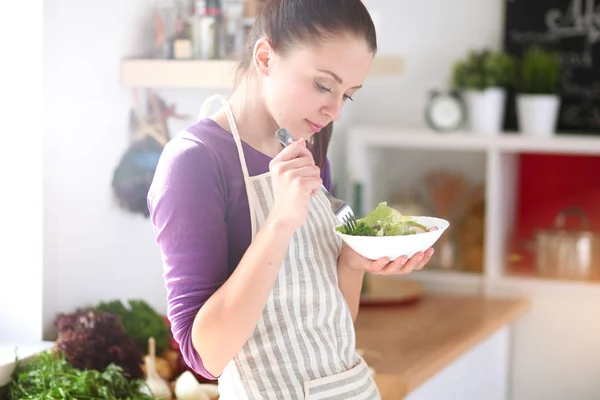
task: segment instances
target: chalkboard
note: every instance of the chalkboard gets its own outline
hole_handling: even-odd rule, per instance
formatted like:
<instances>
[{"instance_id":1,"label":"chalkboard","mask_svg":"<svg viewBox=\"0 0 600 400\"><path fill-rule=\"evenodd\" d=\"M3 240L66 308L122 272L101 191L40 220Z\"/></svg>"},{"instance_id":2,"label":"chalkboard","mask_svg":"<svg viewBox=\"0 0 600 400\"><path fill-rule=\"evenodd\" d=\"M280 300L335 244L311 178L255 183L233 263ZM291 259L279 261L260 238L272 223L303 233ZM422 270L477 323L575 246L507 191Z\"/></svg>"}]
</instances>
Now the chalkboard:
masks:
<instances>
[{"instance_id":1,"label":"chalkboard","mask_svg":"<svg viewBox=\"0 0 600 400\"><path fill-rule=\"evenodd\" d=\"M561 62L562 73L560 86L561 106L557 129L558 133L587 134L600 134L600 0L505 0L505 14L504 47L509 54L519 57L527 47L534 45L558 51ZM505 130L515 130L517 126L514 98L514 93L510 93L507 102Z\"/></svg>"}]
</instances>

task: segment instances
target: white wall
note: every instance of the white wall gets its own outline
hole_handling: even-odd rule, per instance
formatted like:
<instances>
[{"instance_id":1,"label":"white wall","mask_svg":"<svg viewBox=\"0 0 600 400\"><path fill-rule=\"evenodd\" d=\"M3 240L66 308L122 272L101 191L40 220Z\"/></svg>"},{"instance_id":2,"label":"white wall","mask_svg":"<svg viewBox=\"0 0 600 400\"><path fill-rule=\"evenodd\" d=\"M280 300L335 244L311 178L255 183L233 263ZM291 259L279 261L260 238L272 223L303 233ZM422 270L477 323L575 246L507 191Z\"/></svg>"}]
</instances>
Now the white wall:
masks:
<instances>
[{"instance_id":1,"label":"white wall","mask_svg":"<svg viewBox=\"0 0 600 400\"><path fill-rule=\"evenodd\" d=\"M44 67L46 112L48 116L44 152L44 306L45 328L49 331L56 312L69 312L102 299L142 296L160 309L164 309L164 291L161 280L161 269L158 251L154 245L150 226L146 220L120 211L114 203L110 191L111 175L127 145L127 116L130 98L127 91L119 85L119 59L132 53L139 44L139 22L146 11L145 0L125 1L114 0L97 2L70 0L45 1L45 52Z\"/></svg>"},{"instance_id":2,"label":"white wall","mask_svg":"<svg viewBox=\"0 0 600 400\"><path fill-rule=\"evenodd\" d=\"M1 112L2 120L2 137L0 163L0 209L2 213L0 235L0 252L2 259L0 263L0 370L8 355L14 360L14 351L3 354L3 345L18 340L22 343L40 341L42 336L42 134L43 122L38 112L43 106L40 90L42 84L41 71L42 50L41 37L35 29L23 30L22 21L17 18L1 18L0 35L7 39L16 32L21 32L18 40L4 40L3 54L10 55L10 59L3 58L0 79L0 85L5 101ZM27 4L28 10L15 10L21 3L0 2L0 16L10 16L27 15L28 27L42 26L43 17L41 8ZM4 378L0 371L0 382Z\"/></svg>"},{"instance_id":3,"label":"white wall","mask_svg":"<svg viewBox=\"0 0 600 400\"><path fill-rule=\"evenodd\" d=\"M44 89L47 118L44 159L44 326L47 338L53 334L52 322L58 312L69 312L79 307L114 298L144 298L160 312L166 312L161 260L149 220L123 211L115 204L110 187L113 172L129 143L128 114L131 103L131 91L120 85L120 60L144 53L152 39L148 25L151 2L144 0L110 0L95 2L72 0L45 1L44 52ZM178 111L195 115L200 103L208 91L165 91L164 96L169 103L176 102ZM172 134L186 126L191 121L172 123Z\"/></svg>"}]
</instances>

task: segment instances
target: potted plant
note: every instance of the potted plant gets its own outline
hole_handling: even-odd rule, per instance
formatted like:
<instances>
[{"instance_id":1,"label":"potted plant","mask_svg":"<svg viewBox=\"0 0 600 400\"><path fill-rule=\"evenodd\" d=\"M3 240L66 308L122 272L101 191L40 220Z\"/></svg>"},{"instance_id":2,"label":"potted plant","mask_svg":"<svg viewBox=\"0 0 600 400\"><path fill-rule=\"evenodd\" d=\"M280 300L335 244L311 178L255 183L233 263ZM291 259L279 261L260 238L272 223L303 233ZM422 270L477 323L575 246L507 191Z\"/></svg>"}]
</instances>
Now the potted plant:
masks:
<instances>
[{"instance_id":1,"label":"potted plant","mask_svg":"<svg viewBox=\"0 0 600 400\"><path fill-rule=\"evenodd\" d=\"M538 136L550 136L555 132L560 103L560 98L558 94L558 87L560 76L560 66L558 56L555 52L535 47L531 47L525 51L519 64L516 83L516 108L519 130L523 135Z\"/></svg>"},{"instance_id":2,"label":"potted plant","mask_svg":"<svg viewBox=\"0 0 600 400\"><path fill-rule=\"evenodd\" d=\"M468 127L470 131L482 134L491 134L501 132L505 109L506 88L514 83L515 71L515 62L511 56L502 51L480 50L482 51L470 51L466 59L456 62L453 68L452 80L453 86L459 90L466 104Z\"/></svg>"}]
</instances>

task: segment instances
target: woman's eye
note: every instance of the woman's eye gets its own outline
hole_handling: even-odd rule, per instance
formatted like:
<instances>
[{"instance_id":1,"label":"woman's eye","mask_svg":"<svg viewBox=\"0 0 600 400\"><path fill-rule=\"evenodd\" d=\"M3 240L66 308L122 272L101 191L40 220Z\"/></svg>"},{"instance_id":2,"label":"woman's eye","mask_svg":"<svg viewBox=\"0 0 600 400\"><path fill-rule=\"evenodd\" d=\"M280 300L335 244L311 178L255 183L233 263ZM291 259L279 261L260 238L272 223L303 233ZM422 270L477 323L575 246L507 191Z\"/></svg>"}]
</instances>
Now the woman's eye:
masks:
<instances>
[{"instance_id":1,"label":"woman's eye","mask_svg":"<svg viewBox=\"0 0 600 400\"><path fill-rule=\"evenodd\" d=\"M322 92L327 92L331 93L331 89L324 86L318 83L315 83L316 88Z\"/></svg>"},{"instance_id":2,"label":"woman's eye","mask_svg":"<svg viewBox=\"0 0 600 400\"><path fill-rule=\"evenodd\" d=\"M315 82L315 85L318 90L322 92L325 92L332 93L332 90L320 84ZM344 100L347 100L354 101L352 97L349 95L344 94L343 97Z\"/></svg>"}]
</instances>

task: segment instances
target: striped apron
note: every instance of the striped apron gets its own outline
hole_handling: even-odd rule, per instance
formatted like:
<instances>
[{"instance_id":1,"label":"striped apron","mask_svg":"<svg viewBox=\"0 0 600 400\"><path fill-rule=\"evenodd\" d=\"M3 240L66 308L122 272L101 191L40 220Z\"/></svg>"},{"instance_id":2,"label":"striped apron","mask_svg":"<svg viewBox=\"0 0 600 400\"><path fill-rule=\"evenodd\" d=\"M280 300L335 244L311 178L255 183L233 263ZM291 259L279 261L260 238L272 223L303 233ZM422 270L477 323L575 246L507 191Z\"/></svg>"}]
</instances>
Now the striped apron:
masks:
<instances>
[{"instance_id":1,"label":"striped apron","mask_svg":"<svg viewBox=\"0 0 600 400\"><path fill-rule=\"evenodd\" d=\"M224 370L219 379L220 400L244 400L267 399L280 400L307 399L362 400L381 399L366 362L355 349L355 333L351 314L338 285L337 260L342 243L332 231L337 221L324 194L320 192L312 198L307 220L293 235L275 283L260 319L250 338ZM253 239L268 217L274 198L270 173L249 177L241 142L231 109L224 97L216 95L206 100L202 107L201 116L207 115L213 98L219 98L225 107L229 124L235 140L242 169L249 203Z\"/></svg>"}]
</instances>

